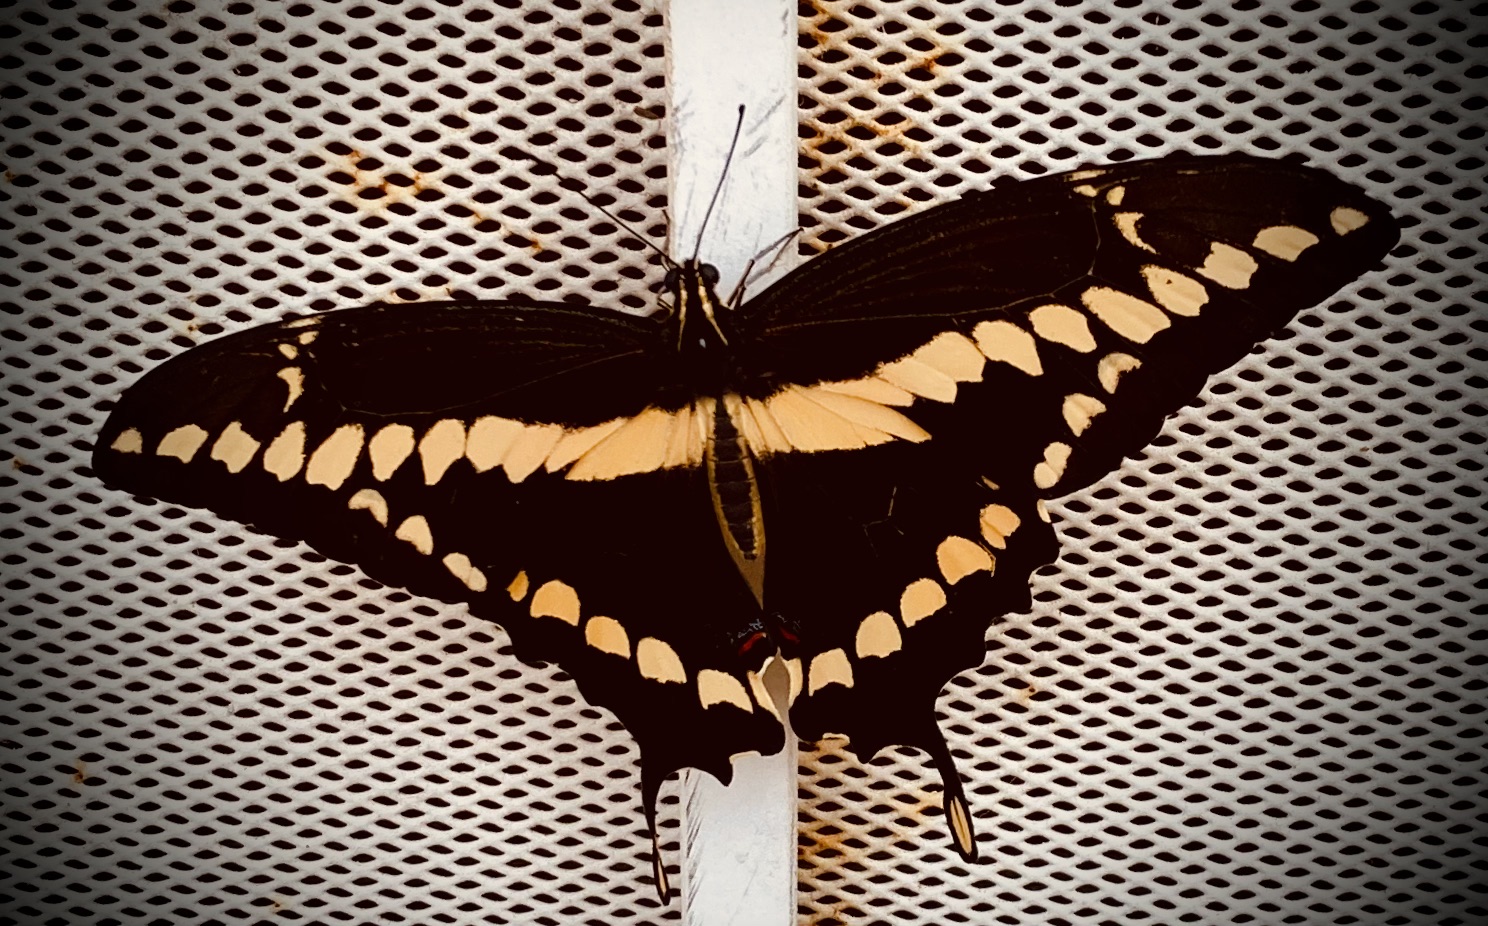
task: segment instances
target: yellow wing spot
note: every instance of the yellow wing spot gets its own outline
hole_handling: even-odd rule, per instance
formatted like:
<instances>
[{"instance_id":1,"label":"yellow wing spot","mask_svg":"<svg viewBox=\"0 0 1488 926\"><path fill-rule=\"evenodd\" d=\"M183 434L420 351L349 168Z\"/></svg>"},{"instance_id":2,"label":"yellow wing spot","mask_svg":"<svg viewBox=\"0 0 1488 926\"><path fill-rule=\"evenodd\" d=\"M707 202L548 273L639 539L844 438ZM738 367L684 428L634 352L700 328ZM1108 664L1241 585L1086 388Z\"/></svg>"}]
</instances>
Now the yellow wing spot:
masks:
<instances>
[{"instance_id":1,"label":"yellow wing spot","mask_svg":"<svg viewBox=\"0 0 1488 926\"><path fill-rule=\"evenodd\" d=\"M973 333L978 348L989 360L1004 362L1031 376L1040 376L1043 371L1033 335L1009 321L997 320L978 323Z\"/></svg>"},{"instance_id":2,"label":"yellow wing spot","mask_svg":"<svg viewBox=\"0 0 1488 926\"><path fill-rule=\"evenodd\" d=\"M1059 304L1049 304L1033 309L1029 314L1029 319L1037 335L1045 340L1065 346L1082 353L1087 353L1096 349L1096 342L1090 331L1087 320L1083 313L1071 307Z\"/></svg>"},{"instance_id":3,"label":"yellow wing spot","mask_svg":"<svg viewBox=\"0 0 1488 926\"><path fill-rule=\"evenodd\" d=\"M828 382L821 383L812 388L855 397L880 405L891 406L908 406L913 404L915 398L913 394L876 377L872 376L857 380Z\"/></svg>"},{"instance_id":4,"label":"yellow wing spot","mask_svg":"<svg viewBox=\"0 0 1488 926\"><path fill-rule=\"evenodd\" d=\"M434 543L430 527L425 517L419 515L415 515L404 520L395 531L394 537L409 543L419 552L426 555L431 554L434 548Z\"/></svg>"},{"instance_id":5,"label":"yellow wing spot","mask_svg":"<svg viewBox=\"0 0 1488 926\"><path fill-rule=\"evenodd\" d=\"M353 472L364 442L364 430L360 424L346 424L336 429L310 456L305 472L306 483L323 485L334 490L339 488Z\"/></svg>"},{"instance_id":6,"label":"yellow wing spot","mask_svg":"<svg viewBox=\"0 0 1488 926\"><path fill-rule=\"evenodd\" d=\"M1122 212L1113 214L1112 219L1122 237L1129 243L1148 252L1156 254L1158 250L1141 239L1138 230L1138 224L1143 217L1143 213L1135 212Z\"/></svg>"},{"instance_id":7,"label":"yellow wing spot","mask_svg":"<svg viewBox=\"0 0 1488 926\"><path fill-rule=\"evenodd\" d=\"M541 466L563 435L564 431L560 425L543 424L525 427L516 437L503 458L502 463L508 478L514 484L522 482Z\"/></svg>"},{"instance_id":8,"label":"yellow wing spot","mask_svg":"<svg viewBox=\"0 0 1488 926\"><path fill-rule=\"evenodd\" d=\"M1086 184L1082 184L1072 187L1073 191L1081 195L1091 198L1095 198L1099 192L1098 188L1092 185Z\"/></svg>"},{"instance_id":9,"label":"yellow wing spot","mask_svg":"<svg viewBox=\"0 0 1488 926\"><path fill-rule=\"evenodd\" d=\"M298 356L299 350L297 345L289 343L281 343L276 346L278 350L287 360L295 360Z\"/></svg>"},{"instance_id":10,"label":"yellow wing spot","mask_svg":"<svg viewBox=\"0 0 1488 926\"><path fill-rule=\"evenodd\" d=\"M134 428L128 428L118 434L109 448L115 451L125 453L143 453L143 438L141 432Z\"/></svg>"},{"instance_id":11,"label":"yellow wing spot","mask_svg":"<svg viewBox=\"0 0 1488 926\"><path fill-rule=\"evenodd\" d=\"M190 462L208 437L208 432L193 423L174 429L164 436L157 447L156 455L174 457L185 463Z\"/></svg>"},{"instance_id":12,"label":"yellow wing spot","mask_svg":"<svg viewBox=\"0 0 1488 926\"><path fill-rule=\"evenodd\" d=\"M1156 306L1123 292L1105 287L1091 287L1082 293L1082 302L1104 323L1119 335L1135 343L1147 343L1155 334L1171 326L1169 318Z\"/></svg>"},{"instance_id":13,"label":"yellow wing spot","mask_svg":"<svg viewBox=\"0 0 1488 926\"><path fill-rule=\"evenodd\" d=\"M676 423L675 413L651 407L624 421L579 458L566 476L572 480L607 480L630 474L651 472L661 469L665 461L672 430Z\"/></svg>"},{"instance_id":14,"label":"yellow wing spot","mask_svg":"<svg viewBox=\"0 0 1488 926\"><path fill-rule=\"evenodd\" d=\"M947 598L944 590L938 582L929 578L922 578L910 583L902 594L900 602L900 617L905 626L909 627L934 614L947 605Z\"/></svg>"},{"instance_id":15,"label":"yellow wing spot","mask_svg":"<svg viewBox=\"0 0 1488 926\"><path fill-rule=\"evenodd\" d=\"M937 368L924 363L911 355L882 365L875 371L875 375L893 385L919 396L946 403L954 402L957 392L955 380Z\"/></svg>"},{"instance_id":16,"label":"yellow wing spot","mask_svg":"<svg viewBox=\"0 0 1488 926\"><path fill-rule=\"evenodd\" d=\"M854 400L839 395L840 402L834 407L830 398L814 402L806 388L791 386L767 398L764 403L770 418L779 428L792 449L809 452L844 449L855 449L884 443L892 439L889 433L870 426L862 426L838 412L837 407L850 407ZM884 407L879 406L888 416L904 417ZM919 430L907 419L902 420L914 430Z\"/></svg>"},{"instance_id":17,"label":"yellow wing spot","mask_svg":"<svg viewBox=\"0 0 1488 926\"><path fill-rule=\"evenodd\" d=\"M387 481L414 451L415 446L414 433L411 427L399 424L390 424L380 429L369 442L368 451L372 466L373 477L378 481Z\"/></svg>"},{"instance_id":18,"label":"yellow wing spot","mask_svg":"<svg viewBox=\"0 0 1488 926\"><path fill-rule=\"evenodd\" d=\"M1107 203L1113 206L1120 206L1124 198L1126 190L1124 186L1115 186L1108 190L1105 197Z\"/></svg>"},{"instance_id":19,"label":"yellow wing spot","mask_svg":"<svg viewBox=\"0 0 1488 926\"><path fill-rule=\"evenodd\" d=\"M993 558L982 546L971 540L963 537L952 535L943 540L937 549L936 554L938 568L946 582L952 585L977 572L986 572L990 574L993 570Z\"/></svg>"},{"instance_id":20,"label":"yellow wing spot","mask_svg":"<svg viewBox=\"0 0 1488 926\"><path fill-rule=\"evenodd\" d=\"M813 695L827 686L835 684L850 688L854 685L852 666L845 652L839 647L818 654L812 658L808 671L808 694Z\"/></svg>"},{"instance_id":21,"label":"yellow wing spot","mask_svg":"<svg viewBox=\"0 0 1488 926\"><path fill-rule=\"evenodd\" d=\"M1075 436L1081 435L1090 425L1095 417L1107 410L1107 406L1097 398L1079 393L1067 395L1064 401L1062 411L1065 422Z\"/></svg>"},{"instance_id":22,"label":"yellow wing spot","mask_svg":"<svg viewBox=\"0 0 1488 926\"><path fill-rule=\"evenodd\" d=\"M1037 499L1035 506L1036 512L1041 520L1045 523L1052 523L1052 518L1049 512L1046 504L1043 499Z\"/></svg>"},{"instance_id":23,"label":"yellow wing spot","mask_svg":"<svg viewBox=\"0 0 1488 926\"><path fill-rule=\"evenodd\" d=\"M246 432L238 421L232 421L222 432L214 443L209 458L222 462L230 473L239 473L250 463L262 444Z\"/></svg>"},{"instance_id":24,"label":"yellow wing spot","mask_svg":"<svg viewBox=\"0 0 1488 926\"><path fill-rule=\"evenodd\" d=\"M466 457L477 472L485 472L501 464L504 457L524 429L524 425L520 422L494 416L486 416L476 420L469 429L465 450Z\"/></svg>"},{"instance_id":25,"label":"yellow wing spot","mask_svg":"<svg viewBox=\"0 0 1488 926\"><path fill-rule=\"evenodd\" d=\"M1037 487L1041 489L1051 488L1061 479L1066 469L1072 450L1071 445L1060 442L1052 442L1044 449L1044 460L1034 467L1034 480Z\"/></svg>"},{"instance_id":26,"label":"yellow wing spot","mask_svg":"<svg viewBox=\"0 0 1488 926\"><path fill-rule=\"evenodd\" d=\"M980 514L981 533L984 540L995 549L1007 549L1007 538L1011 536L1021 524L1021 519L1011 508L998 504L992 504L983 508Z\"/></svg>"},{"instance_id":27,"label":"yellow wing spot","mask_svg":"<svg viewBox=\"0 0 1488 926\"><path fill-rule=\"evenodd\" d=\"M1142 267L1141 271L1151 293L1160 306L1173 314L1188 317L1197 316L1208 300L1208 292L1202 284L1191 278L1166 268L1149 264Z\"/></svg>"},{"instance_id":28,"label":"yellow wing spot","mask_svg":"<svg viewBox=\"0 0 1488 926\"><path fill-rule=\"evenodd\" d=\"M539 587L534 594L528 611L532 617L553 617L577 627L580 619L580 601L576 590L567 584L557 580L551 580Z\"/></svg>"},{"instance_id":29,"label":"yellow wing spot","mask_svg":"<svg viewBox=\"0 0 1488 926\"><path fill-rule=\"evenodd\" d=\"M1257 233L1251 246L1270 255L1289 262L1295 261L1304 251L1320 241L1320 237L1305 229L1290 225L1266 227Z\"/></svg>"},{"instance_id":30,"label":"yellow wing spot","mask_svg":"<svg viewBox=\"0 0 1488 926\"><path fill-rule=\"evenodd\" d=\"M530 581L526 571L519 571L507 588L507 591L511 599L515 602L519 602L525 599L530 588Z\"/></svg>"},{"instance_id":31,"label":"yellow wing spot","mask_svg":"<svg viewBox=\"0 0 1488 926\"><path fill-rule=\"evenodd\" d=\"M1337 207L1330 213L1330 225L1335 234L1345 235L1362 227L1369 222L1369 217L1361 211L1350 207Z\"/></svg>"},{"instance_id":32,"label":"yellow wing spot","mask_svg":"<svg viewBox=\"0 0 1488 926\"><path fill-rule=\"evenodd\" d=\"M299 472L305 463L305 445L306 437L304 421L295 421L290 424L277 436L264 453L263 468L282 482L291 478Z\"/></svg>"},{"instance_id":33,"label":"yellow wing spot","mask_svg":"<svg viewBox=\"0 0 1488 926\"><path fill-rule=\"evenodd\" d=\"M753 713L753 706L744 685L735 677L722 671L711 669L705 669L698 672L697 685L700 702L705 709L717 704L730 704L748 712Z\"/></svg>"},{"instance_id":34,"label":"yellow wing spot","mask_svg":"<svg viewBox=\"0 0 1488 926\"><path fill-rule=\"evenodd\" d=\"M379 524L386 527L389 521L389 509L387 501L378 491L370 489L360 489L348 501L348 508L352 510L368 510Z\"/></svg>"},{"instance_id":35,"label":"yellow wing spot","mask_svg":"<svg viewBox=\"0 0 1488 926\"><path fill-rule=\"evenodd\" d=\"M948 816L953 837L962 854L970 857L975 854L974 834L972 829L969 809L966 805L964 799L957 795L950 795L947 799Z\"/></svg>"},{"instance_id":36,"label":"yellow wing spot","mask_svg":"<svg viewBox=\"0 0 1488 926\"><path fill-rule=\"evenodd\" d=\"M315 340L319 333L315 331L307 331L300 334L297 339L300 345L309 345Z\"/></svg>"},{"instance_id":37,"label":"yellow wing spot","mask_svg":"<svg viewBox=\"0 0 1488 926\"><path fill-rule=\"evenodd\" d=\"M855 651L858 658L885 657L902 649L902 636L897 624L888 612L879 611L869 615L861 621L855 636Z\"/></svg>"},{"instance_id":38,"label":"yellow wing spot","mask_svg":"<svg viewBox=\"0 0 1488 926\"><path fill-rule=\"evenodd\" d=\"M453 419L443 419L433 425L419 442L418 449L422 464L425 485L436 485L451 465L466 454L466 431L463 422Z\"/></svg>"},{"instance_id":39,"label":"yellow wing spot","mask_svg":"<svg viewBox=\"0 0 1488 926\"><path fill-rule=\"evenodd\" d=\"M854 396L824 388L824 384L796 389L806 399L821 406L828 411L854 424L867 429L872 434L882 434L917 443L930 439L930 434L912 420L890 407Z\"/></svg>"},{"instance_id":40,"label":"yellow wing spot","mask_svg":"<svg viewBox=\"0 0 1488 926\"><path fill-rule=\"evenodd\" d=\"M670 645L654 637L645 637L640 640L636 648L637 665L642 676L658 682L686 684L687 674L680 658Z\"/></svg>"},{"instance_id":41,"label":"yellow wing spot","mask_svg":"<svg viewBox=\"0 0 1488 926\"><path fill-rule=\"evenodd\" d=\"M446 555L442 560L443 565L460 581L472 591L477 592L484 592L487 588L487 579L484 573L472 564L469 558L465 554L456 552Z\"/></svg>"},{"instance_id":42,"label":"yellow wing spot","mask_svg":"<svg viewBox=\"0 0 1488 926\"><path fill-rule=\"evenodd\" d=\"M304 373L299 367L287 367L279 370L276 375L285 382L288 390L287 397L282 410L286 412L304 392Z\"/></svg>"},{"instance_id":43,"label":"yellow wing spot","mask_svg":"<svg viewBox=\"0 0 1488 926\"><path fill-rule=\"evenodd\" d=\"M604 616L593 616L585 623L585 640L588 645L598 650L628 659L631 653L631 646L627 632L620 622L612 618Z\"/></svg>"},{"instance_id":44,"label":"yellow wing spot","mask_svg":"<svg viewBox=\"0 0 1488 926\"><path fill-rule=\"evenodd\" d=\"M627 418L616 418L595 426L566 431L548 454L544 462L544 469L548 472L555 472L573 464L608 437L626 424ZM575 478L570 474L568 478Z\"/></svg>"},{"instance_id":45,"label":"yellow wing spot","mask_svg":"<svg viewBox=\"0 0 1488 926\"><path fill-rule=\"evenodd\" d=\"M972 340L959 332L947 331L936 336L910 354L913 359L937 370L957 383L981 381L986 359Z\"/></svg>"},{"instance_id":46,"label":"yellow wing spot","mask_svg":"<svg viewBox=\"0 0 1488 926\"><path fill-rule=\"evenodd\" d=\"M1259 268L1254 258L1244 251L1221 242L1212 242L1210 250L1202 267L1197 269L1200 274L1227 288L1239 290L1247 288L1253 273Z\"/></svg>"},{"instance_id":47,"label":"yellow wing spot","mask_svg":"<svg viewBox=\"0 0 1488 926\"><path fill-rule=\"evenodd\" d=\"M1099 361L1097 371L1098 380L1105 391L1110 395L1115 392L1123 374L1141 367L1141 360L1131 355L1120 352L1114 352L1106 355Z\"/></svg>"}]
</instances>

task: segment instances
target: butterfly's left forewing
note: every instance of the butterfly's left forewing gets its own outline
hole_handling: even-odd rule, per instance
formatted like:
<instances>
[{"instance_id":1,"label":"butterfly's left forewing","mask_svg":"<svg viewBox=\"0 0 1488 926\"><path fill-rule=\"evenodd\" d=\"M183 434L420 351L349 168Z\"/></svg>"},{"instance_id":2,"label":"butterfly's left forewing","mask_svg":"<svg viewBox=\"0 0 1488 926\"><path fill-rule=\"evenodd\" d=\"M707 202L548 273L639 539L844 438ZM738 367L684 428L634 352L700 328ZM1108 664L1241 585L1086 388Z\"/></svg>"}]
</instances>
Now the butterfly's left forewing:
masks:
<instances>
[{"instance_id":1,"label":"butterfly's left forewing","mask_svg":"<svg viewBox=\"0 0 1488 926\"><path fill-rule=\"evenodd\" d=\"M799 628L803 691L791 714L802 735L842 734L865 756L892 742L923 746L948 770L948 756L933 722L934 696L951 674L980 662L982 633L996 615L1028 607L1028 574L1058 553L1039 502L1085 486L1146 445L1166 417L1196 397L1207 377L1231 365L1294 316L1375 266L1397 238L1388 209L1320 170L1244 157L1172 158L1051 177L974 195L886 227L820 257L745 305L736 321L755 368L770 371L743 401L780 434L763 468L774 500L768 607ZM955 821L966 809L947 803L962 851L968 830Z\"/></svg>"},{"instance_id":2,"label":"butterfly's left forewing","mask_svg":"<svg viewBox=\"0 0 1488 926\"><path fill-rule=\"evenodd\" d=\"M781 725L757 699L736 643L758 624L755 604L727 559L695 538L717 536L701 465L704 434L692 395L677 391L673 345L658 322L570 306L475 303L366 307L266 326L208 343L162 364L125 393L99 438L94 469L108 482L136 493L217 512L278 536L298 539L383 581L439 600L467 602L473 614L501 622L523 660L556 662L574 678L590 703L612 709L640 744L648 815L660 780L681 766L699 766L727 780L734 753L779 749Z\"/></svg>"}]
</instances>

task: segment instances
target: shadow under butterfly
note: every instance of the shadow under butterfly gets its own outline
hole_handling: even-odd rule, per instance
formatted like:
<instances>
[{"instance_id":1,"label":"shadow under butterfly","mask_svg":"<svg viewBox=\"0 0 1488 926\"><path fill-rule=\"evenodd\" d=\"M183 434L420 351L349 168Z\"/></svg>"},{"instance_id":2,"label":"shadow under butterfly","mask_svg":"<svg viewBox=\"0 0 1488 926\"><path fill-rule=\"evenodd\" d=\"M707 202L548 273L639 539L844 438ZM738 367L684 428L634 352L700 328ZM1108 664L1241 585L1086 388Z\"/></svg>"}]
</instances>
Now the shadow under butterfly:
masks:
<instances>
[{"instance_id":1,"label":"shadow under butterfly","mask_svg":"<svg viewBox=\"0 0 1488 926\"><path fill-rule=\"evenodd\" d=\"M217 513L357 565L376 580L468 608L506 628L520 659L561 665L591 703L611 709L637 740L658 890L667 894L654 832L658 786L672 771L692 766L729 781L732 755L780 749L782 709L805 740L837 733L864 759L894 744L926 749L943 775L947 821L959 853L975 858L972 816L933 711L944 682L983 660L985 631L996 616L1030 608L1029 574L1059 552L1041 502L1085 487L1144 446L1205 384L1296 315L1376 266L1399 237L1388 208L1320 169L1244 156L1175 156L1040 178L980 192L896 222L817 257L739 306L718 299L715 269L692 259L670 268L671 313L649 318L555 303L459 302L364 306L266 325L210 342L163 363L125 392L99 436L92 466L109 485Z\"/></svg>"}]
</instances>

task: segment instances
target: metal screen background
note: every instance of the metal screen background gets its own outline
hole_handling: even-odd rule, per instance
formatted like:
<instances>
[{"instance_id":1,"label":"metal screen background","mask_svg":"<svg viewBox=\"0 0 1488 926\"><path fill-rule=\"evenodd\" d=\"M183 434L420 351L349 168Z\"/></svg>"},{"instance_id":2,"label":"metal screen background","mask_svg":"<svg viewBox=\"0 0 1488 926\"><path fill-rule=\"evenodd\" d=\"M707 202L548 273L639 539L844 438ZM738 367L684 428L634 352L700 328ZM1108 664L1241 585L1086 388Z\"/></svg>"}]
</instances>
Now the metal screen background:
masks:
<instances>
[{"instance_id":1,"label":"metal screen background","mask_svg":"<svg viewBox=\"0 0 1488 926\"><path fill-rule=\"evenodd\" d=\"M664 18L649 3L23 3L10 8L4 50L5 321L3 334L5 634L0 919L23 923L646 923L676 919L651 898L632 741L556 672L520 665L492 625L363 580L356 571L199 513L131 499L92 480L86 458L108 402L144 368L209 336L294 313L380 300L527 294L641 308L659 277L604 219L516 156L535 152L614 197L636 225L664 235ZM986 666L950 684L941 702L983 836L984 864L964 866L947 846L932 771L902 750L865 766L833 748L802 755L802 922L1030 924L1465 924L1485 918L1482 824L1481 622L1484 95L1480 6L1290 4L1092 4L816 3L802 11L802 210L809 248L1004 177L1181 150L1304 154L1393 203L1406 229L1387 267L1302 317L1172 422L1145 457L1056 508L1066 554L1036 581L1036 610L993 627ZM675 806L662 813L675 861Z\"/></svg>"}]
</instances>

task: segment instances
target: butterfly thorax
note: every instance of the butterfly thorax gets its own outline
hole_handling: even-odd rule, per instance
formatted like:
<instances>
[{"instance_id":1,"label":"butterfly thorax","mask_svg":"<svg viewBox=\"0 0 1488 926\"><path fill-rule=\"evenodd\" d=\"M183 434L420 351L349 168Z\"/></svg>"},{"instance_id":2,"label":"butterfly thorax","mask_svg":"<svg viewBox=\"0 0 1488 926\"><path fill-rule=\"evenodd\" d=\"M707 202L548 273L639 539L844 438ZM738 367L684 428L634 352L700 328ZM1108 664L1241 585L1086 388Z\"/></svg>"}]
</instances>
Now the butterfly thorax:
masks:
<instances>
[{"instance_id":1,"label":"butterfly thorax","mask_svg":"<svg viewBox=\"0 0 1488 926\"><path fill-rule=\"evenodd\" d=\"M704 461L711 501L722 539L738 571L762 608L764 593L765 537L761 495L754 456L737 419L739 407L726 306L718 298L715 287L719 274L713 266L691 259L673 269L666 280L674 299L679 352L684 372L700 412L700 425L705 428Z\"/></svg>"}]
</instances>

